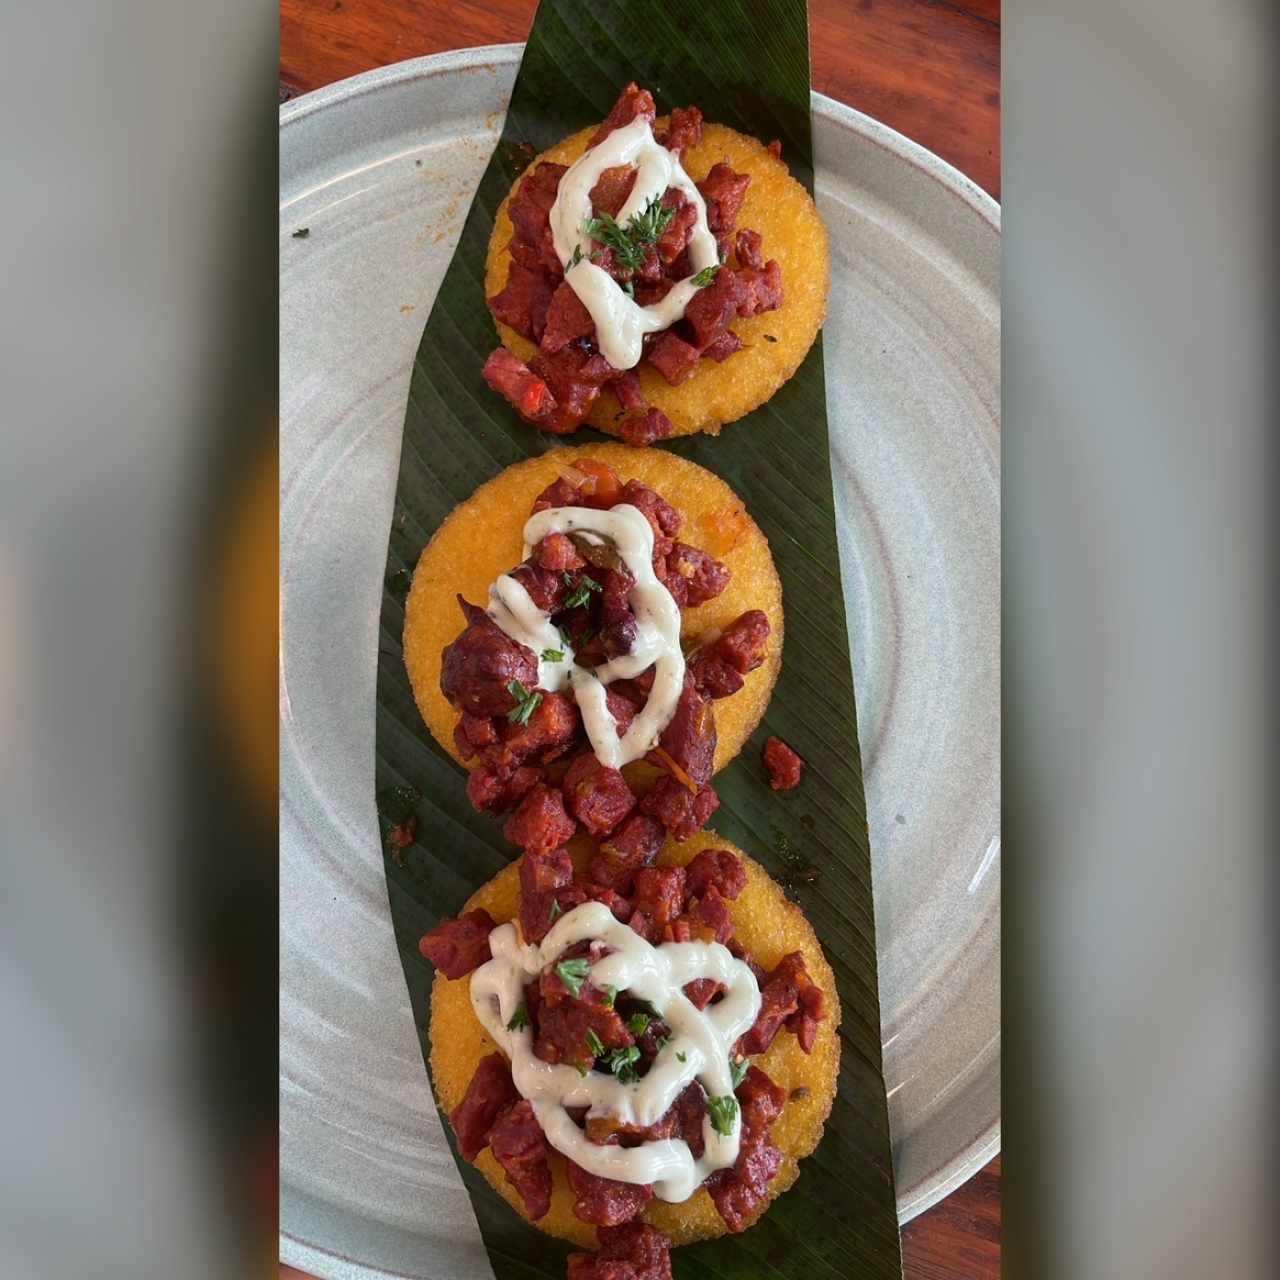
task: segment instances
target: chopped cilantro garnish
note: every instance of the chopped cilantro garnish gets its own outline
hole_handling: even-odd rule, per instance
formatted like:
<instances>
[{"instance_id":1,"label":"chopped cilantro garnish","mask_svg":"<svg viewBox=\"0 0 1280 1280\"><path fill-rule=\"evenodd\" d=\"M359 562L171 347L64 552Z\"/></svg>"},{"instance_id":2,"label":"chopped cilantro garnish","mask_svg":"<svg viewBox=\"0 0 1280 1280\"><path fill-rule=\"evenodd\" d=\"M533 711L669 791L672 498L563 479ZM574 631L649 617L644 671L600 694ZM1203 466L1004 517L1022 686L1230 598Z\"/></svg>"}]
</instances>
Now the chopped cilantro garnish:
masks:
<instances>
[{"instance_id":1,"label":"chopped cilantro garnish","mask_svg":"<svg viewBox=\"0 0 1280 1280\"><path fill-rule=\"evenodd\" d=\"M612 250L616 261L622 266L637 271L645 261L644 247L657 241L670 224L675 215L675 208L663 204L661 196L655 195L641 212L633 215L625 227L619 225L613 217L606 213L585 221L583 228L585 234Z\"/></svg>"},{"instance_id":2,"label":"chopped cilantro garnish","mask_svg":"<svg viewBox=\"0 0 1280 1280\"><path fill-rule=\"evenodd\" d=\"M560 662L564 660L565 654L563 650L547 648L541 651L541 660L549 662Z\"/></svg>"},{"instance_id":3,"label":"chopped cilantro garnish","mask_svg":"<svg viewBox=\"0 0 1280 1280\"><path fill-rule=\"evenodd\" d=\"M605 1053L605 1046L594 1029L589 1028L586 1033L585 1038L588 1047L595 1057L602 1057Z\"/></svg>"},{"instance_id":4,"label":"chopped cilantro garnish","mask_svg":"<svg viewBox=\"0 0 1280 1280\"><path fill-rule=\"evenodd\" d=\"M730 1059L730 1070L733 1088L736 1090L742 1083L746 1076L749 1064L744 1058L741 1062L736 1062Z\"/></svg>"},{"instance_id":5,"label":"chopped cilantro garnish","mask_svg":"<svg viewBox=\"0 0 1280 1280\"><path fill-rule=\"evenodd\" d=\"M554 921L563 912L558 899L552 898L549 914L549 920Z\"/></svg>"},{"instance_id":6,"label":"chopped cilantro garnish","mask_svg":"<svg viewBox=\"0 0 1280 1280\"><path fill-rule=\"evenodd\" d=\"M611 215L605 213L587 220L583 226L585 234L612 250L615 258L620 265L638 270L642 265L644 260L643 247L633 240L628 231L619 225Z\"/></svg>"},{"instance_id":7,"label":"chopped cilantro garnish","mask_svg":"<svg viewBox=\"0 0 1280 1280\"><path fill-rule=\"evenodd\" d=\"M588 1073L589 1068L585 1065L581 1063L576 1063L577 1070L581 1076L585 1077Z\"/></svg>"},{"instance_id":8,"label":"chopped cilantro garnish","mask_svg":"<svg viewBox=\"0 0 1280 1280\"><path fill-rule=\"evenodd\" d=\"M687 1055L683 1052L678 1052L676 1055L677 1060L682 1063L685 1063L687 1060Z\"/></svg>"},{"instance_id":9,"label":"chopped cilantro garnish","mask_svg":"<svg viewBox=\"0 0 1280 1280\"><path fill-rule=\"evenodd\" d=\"M738 1102L731 1094L723 1097L709 1098L707 1102L707 1111L715 1131L723 1136L731 1136L738 1111Z\"/></svg>"},{"instance_id":10,"label":"chopped cilantro garnish","mask_svg":"<svg viewBox=\"0 0 1280 1280\"><path fill-rule=\"evenodd\" d=\"M605 1008L613 1008L617 992L617 988L610 985L606 985L601 988L603 995L602 1003Z\"/></svg>"},{"instance_id":11,"label":"chopped cilantro garnish","mask_svg":"<svg viewBox=\"0 0 1280 1280\"><path fill-rule=\"evenodd\" d=\"M530 1025L527 1007L523 1002L517 1008L506 1025L507 1029L512 1031L528 1027Z\"/></svg>"},{"instance_id":12,"label":"chopped cilantro garnish","mask_svg":"<svg viewBox=\"0 0 1280 1280\"><path fill-rule=\"evenodd\" d=\"M646 1014L642 1012L637 1012L631 1016L627 1023L628 1030L635 1036L640 1036L644 1034L648 1027L651 1021L650 1017Z\"/></svg>"},{"instance_id":13,"label":"chopped cilantro garnish","mask_svg":"<svg viewBox=\"0 0 1280 1280\"><path fill-rule=\"evenodd\" d=\"M609 1066L615 1076L620 1082L629 1083L639 1079L635 1065L640 1056L640 1049L633 1045L628 1047L614 1050L609 1059Z\"/></svg>"},{"instance_id":14,"label":"chopped cilantro garnish","mask_svg":"<svg viewBox=\"0 0 1280 1280\"><path fill-rule=\"evenodd\" d=\"M719 264L714 264L703 269L692 277L692 282L696 287L701 288L708 286L713 282L720 269Z\"/></svg>"},{"instance_id":15,"label":"chopped cilantro garnish","mask_svg":"<svg viewBox=\"0 0 1280 1280\"><path fill-rule=\"evenodd\" d=\"M555 966L555 971L566 987L574 997L578 997L587 978L589 970L589 963L585 956L573 959L562 961Z\"/></svg>"},{"instance_id":16,"label":"chopped cilantro garnish","mask_svg":"<svg viewBox=\"0 0 1280 1280\"><path fill-rule=\"evenodd\" d=\"M570 649L572 646L571 638L565 627L561 626L556 628L560 636L562 644L566 650Z\"/></svg>"},{"instance_id":17,"label":"chopped cilantro garnish","mask_svg":"<svg viewBox=\"0 0 1280 1280\"><path fill-rule=\"evenodd\" d=\"M521 681L512 679L507 685L508 692L516 699L516 704L507 714L507 719L511 722L525 726L534 712L542 701L542 694L528 690Z\"/></svg>"},{"instance_id":18,"label":"chopped cilantro garnish","mask_svg":"<svg viewBox=\"0 0 1280 1280\"><path fill-rule=\"evenodd\" d=\"M602 586L589 576L584 574L577 579L576 588L564 602L562 608L568 609L584 605L589 601L591 592L598 592L602 590ZM566 585L574 585L571 575L565 574Z\"/></svg>"},{"instance_id":19,"label":"chopped cilantro garnish","mask_svg":"<svg viewBox=\"0 0 1280 1280\"><path fill-rule=\"evenodd\" d=\"M677 212L674 206L667 206L662 203L662 196L654 195L642 212L633 216L628 223L627 229L633 238L643 243L654 243L665 232Z\"/></svg>"},{"instance_id":20,"label":"chopped cilantro garnish","mask_svg":"<svg viewBox=\"0 0 1280 1280\"><path fill-rule=\"evenodd\" d=\"M628 281L621 285L623 292L630 298L634 300L635 296L634 282Z\"/></svg>"},{"instance_id":21,"label":"chopped cilantro garnish","mask_svg":"<svg viewBox=\"0 0 1280 1280\"><path fill-rule=\"evenodd\" d=\"M565 267L566 272L570 270L583 260L584 255L580 244L577 244L569 261Z\"/></svg>"}]
</instances>

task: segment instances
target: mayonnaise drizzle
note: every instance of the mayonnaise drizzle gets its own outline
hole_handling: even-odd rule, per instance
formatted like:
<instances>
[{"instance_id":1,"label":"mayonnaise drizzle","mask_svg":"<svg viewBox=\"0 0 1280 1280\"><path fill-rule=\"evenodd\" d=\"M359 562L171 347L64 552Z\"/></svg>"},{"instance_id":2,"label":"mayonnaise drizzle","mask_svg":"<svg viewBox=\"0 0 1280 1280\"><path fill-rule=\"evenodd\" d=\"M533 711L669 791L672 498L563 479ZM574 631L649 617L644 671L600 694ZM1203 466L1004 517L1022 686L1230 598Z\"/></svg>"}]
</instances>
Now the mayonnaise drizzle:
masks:
<instances>
[{"instance_id":1,"label":"mayonnaise drizzle","mask_svg":"<svg viewBox=\"0 0 1280 1280\"><path fill-rule=\"evenodd\" d=\"M598 347L610 364L621 371L633 368L641 360L643 335L664 330L683 317L687 305L700 287L692 283L692 275L719 263L718 245L708 225L703 197L682 167L678 156L655 141L649 121L638 118L583 154L563 175L549 216L555 250L563 263L568 264L579 247L584 258L566 271L565 279L594 319ZM680 190L695 207L698 215L688 247L693 274L675 285L661 300L644 307L635 302L606 271L585 257L592 241L583 228L593 215L590 192L606 169L634 164L638 169L631 195L615 217L621 227L670 187Z\"/></svg>"},{"instance_id":2,"label":"mayonnaise drizzle","mask_svg":"<svg viewBox=\"0 0 1280 1280\"><path fill-rule=\"evenodd\" d=\"M681 614L675 600L653 571L653 530L646 516L633 505L623 503L607 511L581 507L552 508L535 514L524 525L525 557L547 534L575 532L610 540L635 583L628 597L637 620L637 635L632 651L591 670L575 665L573 652L550 621L550 615L537 607L521 583L510 575L503 575L490 587L488 615L508 636L532 650L539 659L538 687L556 693L568 685L578 705L592 749L603 764L615 769L642 757L655 746L674 713L684 682L685 662L680 643ZM646 703L622 736L607 705L606 685L613 680L635 678L651 666L655 668L654 682ZM562 652L561 659L545 659L545 652Z\"/></svg>"},{"instance_id":3,"label":"mayonnaise drizzle","mask_svg":"<svg viewBox=\"0 0 1280 1280\"><path fill-rule=\"evenodd\" d=\"M730 1134L723 1135L704 1117L705 1154L696 1161L686 1143L675 1139L649 1142L633 1148L590 1143L564 1108L588 1106L588 1117L611 1116L626 1124L651 1125L665 1115L684 1088L696 1077L711 1098L733 1095L729 1055L738 1038L754 1024L762 1003L758 984L749 967L718 943L665 943L656 948L616 919L604 904L591 902L573 909L558 920L540 946L521 944L515 924L500 925L490 933L491 960L472 973L470 991L473 1008L490 1037L510 1057L513 1081L520 1095L529 1100L550 1145L593 1174L637 1185L653 1184L656 1197L673 1203L687 1199L714 1170L731 1166L738 1158L741 1130L740 1114L735 1111ZM524 986L575 943L587 940L603 941L613 951L590 966L590 981L598 987L612 986L652 1005L673 1032L642 1080L627 1084L597 1070L581 1075L575 1066L547 1064L534 1054L532 1028L507 1029L524 998ZM727 986L723 1000L700 1011L684 995L681 987L696 978L710 978Z\"/></svg>"}]
</instances>

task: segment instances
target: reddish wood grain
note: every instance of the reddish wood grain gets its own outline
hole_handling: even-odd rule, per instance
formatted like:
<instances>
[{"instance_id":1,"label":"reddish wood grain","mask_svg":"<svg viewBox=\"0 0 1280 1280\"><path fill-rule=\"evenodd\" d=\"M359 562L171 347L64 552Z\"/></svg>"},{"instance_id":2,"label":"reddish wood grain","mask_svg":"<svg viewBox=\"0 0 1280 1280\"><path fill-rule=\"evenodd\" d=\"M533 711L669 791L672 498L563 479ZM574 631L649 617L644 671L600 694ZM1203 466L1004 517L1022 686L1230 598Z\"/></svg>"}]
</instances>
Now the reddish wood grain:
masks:
<instances>
[{"instance_id":1,"label":"reddish wood grain","mask_svg":"<svg viewBox=\"0 0 1280 1280\"><path fill-rule=\"evenodd\" d=\"M886 123L949 161L998 199L1000 192L1000 0L811 0L814 87ZM281 0L281 100L381 65L448 49L525 40L536 8L534 0ZM1000 1274L1000 1158L903 1230L904 1280L997 1280ZM280 1280L310 1280L304 1273L281 1265Z\"/></svg>"},{"instance_id":2,"label":"reddish wood grain","mask_svg":"<svg viewBox=\"0 0 1280 1280\"><path fill-rule=\"evenodd\" d=\"M999 0L811 0L814 87L886 123L949 161L998 199L1000 192ZM537 0L297 0L281 0L281 95L290 96L381 65L449 49L526 39Z\"/></svg>"},{"instance_id":3,"label":"reddish wood grain","mask_svg":"<svg viewBox=\"0 0 1280 1280\"><path fill-rule=\"evenodd\" d=\"M1001 1160L998 1156L982 1170L943 1201L905 1226L902 1232L904 1280L998 1280L1001 1273Z\"/></svg>"}]
</instances>

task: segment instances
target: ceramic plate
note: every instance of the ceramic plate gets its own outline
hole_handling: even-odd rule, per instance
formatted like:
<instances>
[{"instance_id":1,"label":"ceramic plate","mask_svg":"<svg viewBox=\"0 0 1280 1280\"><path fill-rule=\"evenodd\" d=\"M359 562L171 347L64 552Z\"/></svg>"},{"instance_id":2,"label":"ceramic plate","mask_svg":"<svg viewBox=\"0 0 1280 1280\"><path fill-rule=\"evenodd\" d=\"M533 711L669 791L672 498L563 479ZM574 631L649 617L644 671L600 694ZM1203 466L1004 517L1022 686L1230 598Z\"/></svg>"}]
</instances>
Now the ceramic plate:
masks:
<instances>
[{"instance_id":1,"label":"ceramic plate","mask_svg":"<svg viewBox=\"0 0 1280 1280\"><path fill-rule=\"evenodd\" d=\"M290 102L281 109L281 1102L281 1258L323 1276L444 1276L487 1273L464 1192L443 1138L417 1045L389 916L373 802L374 683L381 582L412 356L478 180L499 133L521 46L501 46L421 59L359 76ZM979 1168L999 1147L999 207L951 167L884 126L819 94L813 100L818 203L831 235L833 282L825 336L833 467L872 847L886 1075L901 1219L913 1217Z\"/></svg>"}]
</instances>

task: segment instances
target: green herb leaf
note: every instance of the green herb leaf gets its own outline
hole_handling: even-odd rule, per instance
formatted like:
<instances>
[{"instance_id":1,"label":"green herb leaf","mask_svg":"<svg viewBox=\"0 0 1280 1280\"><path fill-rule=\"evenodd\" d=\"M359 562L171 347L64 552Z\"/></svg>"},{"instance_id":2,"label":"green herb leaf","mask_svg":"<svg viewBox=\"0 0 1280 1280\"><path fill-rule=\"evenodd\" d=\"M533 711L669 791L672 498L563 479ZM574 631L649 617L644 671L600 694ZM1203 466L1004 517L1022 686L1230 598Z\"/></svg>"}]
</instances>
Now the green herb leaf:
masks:
<instances>
[{"instance_id":1,"label":"green herb leaf","mask_svg":"<svg viewBox=\"0 0 1280 1280\"><path fill-rule=\"evenodd\" d=\"M742 1083L746 1076L749 1068L748 1062L744 1059L740 1061L734 1061L730 1059L730 1071L733 1088L736 1090Z\"/></svg>"},{"instance_id":2,"label":"green herb leaf","mask_svg":"<svg viewBox=\"0 0 1280 1280\"><path fill-rule=\"evenodd\" d=\"M549 914L549 920L553 922L562 914L562 908L558 899L552 898Z\"/></svg>"},{"instance_id":3,"label":"green herb leaf","mask_svg":"<svg viewBox=\"0 0 1280 1280\"><path fill-rule=\"evenodd\" d=\"M591 593L600 592L602 588L601 584L589 576L584 574L577 579L575 590L563 603L561 608L568 609L584 605L589 601ZM574 581L571 575L564 574L566 585L573 585Z\"/></svg>"},{"instance_id":4,"label":"green herb leaf","mask_svg":"<svg viewBox=\"0 0 1280 1280\"><path fill-rule=\"evenodd\" d=\"M682 1063L687 1062L687 1055L683 1052L678 1052L676 1055L677 1060Z\"/></svg>"},{"instance_id":5,"label":"green herb leaf","mask_svg":"<svg viewBox=\"0 0 1280 1280\"><path fill-rule=\"evenodd\" d=\"M576 997L580 996L582 988L587 979L589 971L589 963L586 956L559 962L555 967L555 971L571 994Z\"/></svg>"},{"instance_id":6,"label":"green herb leaf","mask_svg":"<svg viewBox=\"0 0 1280 1280\"><path fill-rule=\"evenodd\" d=\"M608 1008L613 1008L617 993L617 988L611 985L606 985L601 988L603 995L602 1006Z\"/></svg>"},{"instance_id":7,"label":"green herb leaf","mask_svg":"<svg viewBox=\"0 0 1280 1280\"><path fill-rule=\"evenodd\" d=\"M627 224L627 231L632 240L641 244L651 244L656 242L668 227L676 213L675 207L662 204L663 195L659 194L652 197L642 212L634 215Z\"/></svg>"},{"instance_id":8,"label":"green herb leaf","mask_svg":"<svg viewBox=\"0 0 1280 1280\"><path fill-rule=\"evenodd\" d=\"M577 244L569 261L565 266L566 273L581 262L584 257L581 244Z\"/></svg>"},{"instance_id":9,"label":"green herb leaf","mask_svg":"<svg viewBox=\"0 0 1280 1280\"><path fill-rule=\"evenodd\" d=\"M719 264L714 264L703 269L692 277L692 283L697 287L702 288L710 285L716 277L720 269Z\"/></svg>"},{"instance_id":10,"label":"green herb leaf","mask_svg":"<svg viewBox=\"0 0 1280 1280\"><path fill-rule=\"evenodd\" d=\"M613 217L605 213L587 220L583 227L584 233L611 250L617 263L632 270L639 270L645 262L645 246L655 243L671 223L677 210L662 203L662 193L651 198L644 210L632 216L625 227L620 226ZM634 292L629 283L622 287L633 297Z\"/></svg>"},{"instance_id":11,"label":"green herb leaf","mask_svg":"<svg viewBox=\"0 0 1280 1280\"><path fill-rule=\"evenodd\" d=\"M506 1025L507 1029L511 1031L529 1027L530 1023L527 1006L522 1002L517 1008Z\"/></svg>"},{"instance_id":12,"label":"green herb leaf","mask_svg":"<svg viewBox=\"0 0 1280 1280\"><path fill-rule=\"evenodd\" d=\"M508 682L507 689L516 700L516 704L507 714L507 719L511 722L525 726L534 712L542 701L542 693L528 691L521 681L514 679Z\"/></svg>"},{"instance_id":13,"label":"green herb leaf","mask_svg":"<svg viewBox=\"0 0 1280 1280\"><path fill-rule=\"evenodd\" d=\"M585 1037L588 1047L594 1056L598 1058L604 1056L605 1052L605 1046L594 1029L588 1028Z\"/></svg>"},{"instance_id":14,"label":"green herb leaf","mask_svg":"<svg viewBox=\"0 0 1280 1280\"><path fill-rule=\"evenodd\" d=\"M560 662L564 660L565 654L563 650L547 648L541 651L541 660L551 662Z\"/></svg>"},{"instance_id":15,"label":"green herb leaf","mask_svg":"<svg viewBox=\"0 0 1280 1280\"><path fill-rule=\"evenodd\" d=\"M637 1012L630 1017L627 1023L627 1028L633 1035L638 1037L644 1034L648 1027L651 1020L648 1015L642 1012Z\"/></svg>"},{"instance_id":16,"label":"green herb leaf","mask_svg":"<svg viewBox=\"0 0 1280 1280\"><path fill-rule=\"evenodd\" d=\"M581 1063L576 1063L577 1070L581 1076L586 1077L588 1073L589 1069L587 1066Z\"/></svg>"},{"instance_id":17,"label":"green herb leaf","mask_svg":"<svg viewBox=\"0 0 1280 1280\"><path fill-rule=\"evenodd\" d=\"M621 227L610 214L605 213L587 220L583 227L584 233L611 250L617 264L636 271L644 264L644 250L632 237L627 230Z\"/></svg>"},{"instance_id":18,"label":"green herb leaf","mask_svg":"<svg viewBox=\"0 0 1280 1280\"><path fill-rule=\"evenodd\" d=\"M709 1098L707 1102L707 1111L715 1131L723 1136L731 1136L739 1109L737 1099L731 1095L722 1097Z\"/></svg>"},{"instance_id":19,"label":"green herb leaf","mask_svg":"<svg viewBox=\"0 0 1280 1280\"><path fill-rule=\"evenodd\" d=\"M628 281L621 285L622 291L630 298L634 301L635 295L634 282Z\"/></svg>"},{"instance_id":20,"label":"green herb leaf","mask_svg":"<svg viewBox=\"0 0 1280 1280\"><path fill-rule=\"evenodd\" d=\"M619 1081L625 1083L633 1083L639 1079L635 1064L639 1061L640 1051L637 1046L632 1045L627 1047L614 1050L609 1059L609 1065L610 1069Z\"/></svg>"}]
</instances>

